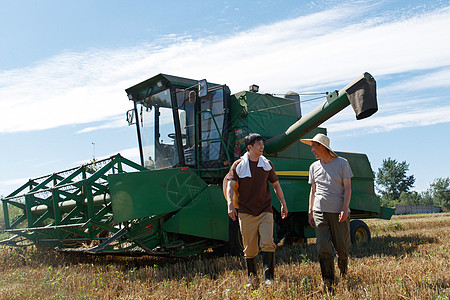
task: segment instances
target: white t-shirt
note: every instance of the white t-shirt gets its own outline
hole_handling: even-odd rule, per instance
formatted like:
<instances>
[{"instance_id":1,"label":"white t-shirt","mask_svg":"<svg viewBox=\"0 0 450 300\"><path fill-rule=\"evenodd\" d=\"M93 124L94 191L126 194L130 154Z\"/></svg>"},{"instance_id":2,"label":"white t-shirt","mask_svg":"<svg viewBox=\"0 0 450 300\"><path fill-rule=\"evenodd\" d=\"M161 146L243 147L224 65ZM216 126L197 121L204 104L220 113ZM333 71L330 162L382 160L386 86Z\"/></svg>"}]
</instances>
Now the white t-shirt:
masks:
<instances>
[{"instance_id":1,"label":"white t-shirt","mask_svg":"<svg viewBox=\"0 0 450 300\"><path fill-rule=\"evenodd\" d=\"M308 183L311 184L315 183L316 189L313 207L313 211L335 213L339 213L342 209L344 198L344 186L343 182L345 178L350 178L354 176L347 160L341 157L337 157L325 165L319 160L311 164L309 171L309 178Z\"/></svg>"}]
</instances>

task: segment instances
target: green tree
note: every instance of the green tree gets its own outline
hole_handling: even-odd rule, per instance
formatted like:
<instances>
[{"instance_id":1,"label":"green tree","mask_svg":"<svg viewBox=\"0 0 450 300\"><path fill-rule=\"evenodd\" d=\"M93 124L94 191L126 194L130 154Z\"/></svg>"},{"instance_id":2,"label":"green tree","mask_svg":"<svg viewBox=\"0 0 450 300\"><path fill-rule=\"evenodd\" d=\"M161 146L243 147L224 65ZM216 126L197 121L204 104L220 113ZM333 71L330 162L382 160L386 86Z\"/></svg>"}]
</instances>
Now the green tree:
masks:
<instances>
[{"instance_id":1,"label":"green tree","mask_svg":"<svg viewBox=\"0 0 450 300\"><path fill-rule=\"evenodd\" d=\"M432 193L429 188L428 190L419 193L415 191L409 192L402 192L399 197L398 201L394 201L396 206L397 205L434 205L433 200Z\"/></svg>"},{"instance_id":2,"label":"green tree","mask_svg":"<svg viewBox=\"0 0 450 300\"><path fill-rule=\"evenodd\" d=\"M431 190L429 189L425 190L427 191L422 191L420 194L421 200L421 204L424 205L434 205L434 202Z\"/></svg>"},{"instance_id":3,"label":"green tree","mask_svg":"<svg viewBox=\"0 0 450 300\"><path fill-rule=\"evenodd\" d=\"M430 185L430 189L433 197L434 203L435 205L443 207L445 206L446 207L450 206L450 177L446 177L448 178L438 178L433 181Z\"/></svg>"},{"instance_id":4,"label":"green tree","mask_svg":"<svg viewBox=\"0 0 450 300\"><path fill-rule=\"evenodd\" d=\"M406 174L409 169L409 164L405 163L407 161L399 162L397 160L389 158L382 161L382 167L378 169L378 173L376 175L376 180L377 188L382 195L382 200L390 202L393 200L398 200L402 192L409 192L410 188L414 185L415 179L414 175L408 176Z\"/></svg>"},{"instance_id":5,"label":"green tree","mask_svg":"<svg viewBox=\"0 0 450 300\"><path fill-rule=\"evenodd\" d=\"M399 205L423 205L421 195L415 191L411 191L413 192L402 192L399 197L398 202Z\"/></svg>"},{"instance_id":6,"label":"green tree","mask_svg":"<svg viewBox=\"0 0 450 300\"><path fill-rule=\"evenodd\" d=\"M3 208L1 204L0 206L0 234L1 234L5 227L5 223L4 218Z\"/></svg>"}]
</instances>

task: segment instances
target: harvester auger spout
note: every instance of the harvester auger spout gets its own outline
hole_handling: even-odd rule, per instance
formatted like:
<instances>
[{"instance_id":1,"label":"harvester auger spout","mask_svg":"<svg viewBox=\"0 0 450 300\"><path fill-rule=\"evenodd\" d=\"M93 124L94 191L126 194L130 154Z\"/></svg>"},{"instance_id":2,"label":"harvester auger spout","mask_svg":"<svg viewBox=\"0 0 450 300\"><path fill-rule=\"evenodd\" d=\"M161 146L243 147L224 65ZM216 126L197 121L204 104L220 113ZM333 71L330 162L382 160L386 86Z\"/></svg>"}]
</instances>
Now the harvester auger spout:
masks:
<instances>
[{"instance_id":1,"label":"harvester auger spout","mask_svg":"<svg viewBox=\"0 0 450 300\"><path fill-rule=\"evenodd\" d=\"M285 149L309 132L351 104L356 114L356 119L360 120L371 116L378 110L376 94L376 80L367 72L339 91L335 91L327 96L327 100L307 115L303 117L291 126L284 132L265 141L265 152L270 153L278 152Z\"/></svg>"}]
</instances>

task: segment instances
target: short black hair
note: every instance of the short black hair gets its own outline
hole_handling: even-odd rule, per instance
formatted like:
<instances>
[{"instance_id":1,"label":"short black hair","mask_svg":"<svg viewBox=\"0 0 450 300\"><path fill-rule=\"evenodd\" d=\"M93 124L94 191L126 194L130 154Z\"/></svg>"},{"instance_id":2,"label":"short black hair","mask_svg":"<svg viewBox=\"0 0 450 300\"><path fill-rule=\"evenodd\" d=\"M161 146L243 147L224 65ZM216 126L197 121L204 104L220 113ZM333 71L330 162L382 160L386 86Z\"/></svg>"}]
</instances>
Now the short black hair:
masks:
<instances>
[{"instance_id":1,"label":"short black hair","mask_svg":"<svg viewBox=\"0 0 450 300\"><path fill-rule=\"evenodd\" d=\"M254 133L249 133L245 138L245 145L247 149L248 145L252 145L253 146L255 142L259 141L263 141L263 139L260 134Z\"/></svg>"}]
</instances>

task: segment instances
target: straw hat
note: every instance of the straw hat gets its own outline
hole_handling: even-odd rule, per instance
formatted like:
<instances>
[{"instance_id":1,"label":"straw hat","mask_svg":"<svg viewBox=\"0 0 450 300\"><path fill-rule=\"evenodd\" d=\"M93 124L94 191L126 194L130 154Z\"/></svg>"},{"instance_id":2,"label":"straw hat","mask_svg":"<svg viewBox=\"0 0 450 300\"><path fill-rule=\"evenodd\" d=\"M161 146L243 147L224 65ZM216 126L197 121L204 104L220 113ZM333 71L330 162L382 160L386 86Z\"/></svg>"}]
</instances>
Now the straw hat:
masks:
<instances>
[{"instance_id":1,"label":"straw hat","mask_svg":"<svg viewBox=\"0 0 450 300\"><path fill-rule=\"evenodd\" d=\"M312 142L316 142L319 143L329 150L331 156L336 157L338 157L336 153L330 148L330 139L325 135L321 133L317 133L313 138L314 139L301 139L301 142L309 145L312 146Z\"/></svg>"}]
</instances>

